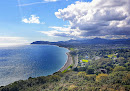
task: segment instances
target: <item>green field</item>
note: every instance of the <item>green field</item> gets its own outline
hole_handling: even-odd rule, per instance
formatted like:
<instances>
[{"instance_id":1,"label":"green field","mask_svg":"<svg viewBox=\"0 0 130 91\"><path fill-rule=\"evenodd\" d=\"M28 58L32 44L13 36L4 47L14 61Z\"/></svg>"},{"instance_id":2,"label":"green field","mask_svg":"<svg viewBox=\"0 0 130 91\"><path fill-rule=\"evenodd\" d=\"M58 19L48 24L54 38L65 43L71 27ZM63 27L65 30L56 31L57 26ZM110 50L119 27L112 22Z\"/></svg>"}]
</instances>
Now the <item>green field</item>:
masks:
<instances>
[{"instance_id":1,"label":"green field","mask_svg":"<svg viewBox=\"0 0 130 91\"><path fill-rule=\"evenodd\" d=\"M70 48L71 51L74 51L74 48Z\"/></svg>"},{"instance_id":2,"label":"green field","mask_svg":"<svg viewBox=\"0 0 130 91\"><path fill-rule=\"evenodd\" d=\"M87 60L83 59L82 62L88 62L90 60Z\"/></svg>"},{"instance_id":3,"label":"green field","mask_svg":"<svg viewBox=\"0 0 130 91\"><path fill-rule=\"evenodd\" d=\"M106 56L110 57L108 58L116 57L115 54L111 54Z\"/></svg>"},{"instance_id":4,"label":"green field","mask_svg":"<svg viewBox=\"0 0 130 91\"><path fill-rule=\"evenodd\" d=\"M70 68L72 68L72 66L71 64L68 68L61 72L64 73Z\"/></svg>"}]
</instances>

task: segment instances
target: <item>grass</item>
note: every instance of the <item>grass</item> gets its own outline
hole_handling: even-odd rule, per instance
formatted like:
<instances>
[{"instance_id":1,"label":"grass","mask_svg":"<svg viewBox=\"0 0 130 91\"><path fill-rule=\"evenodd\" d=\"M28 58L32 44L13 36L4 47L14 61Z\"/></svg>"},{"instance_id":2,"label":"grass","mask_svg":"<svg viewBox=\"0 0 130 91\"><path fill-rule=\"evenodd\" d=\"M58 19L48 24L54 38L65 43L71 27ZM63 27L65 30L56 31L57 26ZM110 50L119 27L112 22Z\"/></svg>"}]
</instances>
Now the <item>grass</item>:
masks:
<instances>
[{"instance_id":1,"label":"grass","mask_svg":"<svg viewBox=\"0 0 130 91\"><path fill-rule=\"evenodd\" d=\"M111 54L107 56L110 58L113 57L113 54Z\"/></svg>"},{"instance_id":2,"label":"grass","mask_svg":"<svg viewBox=\"0 0 130 91\"><path fill-rule=\"evenodd\" d=\"M114 57L118 57L113 54L111 54L107 56L110 58Z\"/></svg>"},{"instance_id":3,"label":"grass","mask_svg":"<svg viewBox=\"0 0 130 91\"><path fill-rule=\"evenodd\" d=\"M113 56L116 57L118 56Z\"/></svg>"},{"instance_id":4,"label":"grass","mask_svg":"<svg viewBox=\"0 0 130 91\"><path fill-rule=\"evenodd\" d=\"M71 64L68 68L61 72L64 73L70 68L72 68L72 66Z\"/></svg>"},{"instance_id":5,"label":"grass","mask_svg":"<svg viewBox=\"0 0 130 91\"><path fill-rule=\"evenodd\" d=\"M90 60L87 60L83 59L82 62L88 62Z\"/></svg>"},{"instance_id":6,"label":"grass","mask_svg":"<svg viewBox=\"0 0 130 91\"><path fill-rule=\"evenodd\" d=\"M66 70L62 71L62 73L64 73L69 69L64 69Z\"/></svg>"},{"instance_id":7,"label":"grass","mask_svg":"<svg viewBox=\"0 0 130 91\"><path fill-rule=\"evenodd\" d=\"M74 51L74 48L70 48L71 51Z\"/></svg>"}]
</instances>

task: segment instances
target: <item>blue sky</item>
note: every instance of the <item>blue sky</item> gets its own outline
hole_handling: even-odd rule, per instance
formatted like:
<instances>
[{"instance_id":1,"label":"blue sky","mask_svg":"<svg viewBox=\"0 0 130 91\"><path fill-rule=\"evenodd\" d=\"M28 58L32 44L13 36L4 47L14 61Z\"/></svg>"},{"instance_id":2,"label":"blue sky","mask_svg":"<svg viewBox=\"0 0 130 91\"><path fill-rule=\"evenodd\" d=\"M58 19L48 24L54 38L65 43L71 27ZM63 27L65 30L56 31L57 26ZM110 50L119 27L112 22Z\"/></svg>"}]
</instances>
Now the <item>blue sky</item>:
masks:
<instances>
[{"instance_id":1,"label":"blue sky","mask_svg":"<svg viewBox=\"0 0 130 91\"><path fill-rule=\"evenodd\" d=\"M33 41L41 40L56 41L67 40L73 38L77 39L80 38L93 38L97 37L104 38L129 38L130 32L129 33L130 25L129 20L130 18L129 14L130 16L129 10L128 12L129 6L126 4L129 3L129 0L125 0L125 5L123 0L119 1L117 6L117 0L106 0L104 3L104 0L92 0L94 1L88 0L57 0L6 0L2 0L0 4L0 37L1 41L0 42L1 44L14 43L29 43ZM97 26L104 26L98 29ZM120 7L122 8L118 10L119 6ZM104 5L106 5L104 9L103 10ZM120 16L118 17L114 17L118 15ZM106 30L102 29L105 27ZM117 31L113 30L115 29L119 31ZM98 5L99 3L100 7ZM124 14L121 13L123 12ZM97 22L100 21L102 22ZM4 42L7 41L9 42Z\"/></svg>"},{"instance_id":2,"label":"blue sky","mask_svg":"<svg viewBox=\"0 0 130 91\"><path fill-rule=\"evenodd\" d=\"M45 31L52 30L47 27L52 26L62 26L66 24L67 24L67 22L63 22L63 20L56 18L55 14L54 13L59 10L58 9L67 7L67 5L68 5L75 2L75 0L70 1L60 0L62 1L52 2L41 3L37 4L24 6L19 6L17 5L21 4L21 5L26 4L34 3L38 2L42 2L42 0L32 0L34 1L30 0L19 0L20 3L19 4L18 4L18 0L2 0L0 4L0 11L2 11L0 15L0 36L3 37L23 37L30 42L38 40L47 40L56 41L60 39L58 38L47 37L46 35L45 35L37 31ZM24 18L28 18L32 15L38 16L40 21L46 23L44 24L36 24L34 23L30 24L22 22L23 17ZM64 38L60 38L63 39L64 41Z\"/></svg>"}]
</instances>

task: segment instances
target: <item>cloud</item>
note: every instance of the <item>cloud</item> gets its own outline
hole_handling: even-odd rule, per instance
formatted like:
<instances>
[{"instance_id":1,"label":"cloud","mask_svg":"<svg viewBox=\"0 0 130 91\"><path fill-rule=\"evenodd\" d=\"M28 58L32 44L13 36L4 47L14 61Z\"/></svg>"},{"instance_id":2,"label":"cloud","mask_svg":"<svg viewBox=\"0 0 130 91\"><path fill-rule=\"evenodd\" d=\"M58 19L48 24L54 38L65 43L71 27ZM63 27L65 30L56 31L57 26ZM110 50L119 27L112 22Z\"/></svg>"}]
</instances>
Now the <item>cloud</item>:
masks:
<instances>
[{"instance_id":1,"label":"cloud","mask_svg":"<svg viewBox=\"0 0 130 91\"><path fill-rule=\"evenodd\" d=\"M35 3L30 3L24 4L20 4L17 6L28 6L38 4L45 3L47 2L33 2Z\"/></svg>"},{"instance_id":2,"label":"cloud","mask_svg":"<svg viewBox=\"0 0 130 91\"><path fill-rule=\"evenodd\" d=\"M40 2L29 3L25 4L20 4L17 6L28 6L38 4L46 3L53 2L57 2L59 0L44 0Z\"/></svg>"},{"instance_id":3,"label":"cloud","mask_svg":"<svg viewBox=\"0 0 130 91\"><path fill-rule=\"evenodd\" d=\"M71 29L69 26L68 28L64 27L58 27L54 26L52 27L48 27L52 29L51 31L38 31L49 36L55 36L68 37L72 38L73 37L74 38L79 36L80 34L80 33L79 29Z\"/></svg>"},{"instance_id":4,"label":"cloud","mask_svg":"<svg viewBox=\"0 0 130 91\"><path fill-rule=\"evenodd\" d=\"M39 17L35 16L36 15L31 15L31 17L29 19L25 18L22 19L22 22L32 24L30 23L41 24L46 24L42 22L43 23L40 22Z\"/></svg>"},{"instance_id":5,"label":"cloud","mask_svg":"<svg viewBox=\"0 0 130 91\"><path fill-rule=\"evenodd\" d=\"M79 1L74 4L69 5L68 7L63 9L59 9L58 12L55 12L56 17L65 21L69 21L70 27L70 29L79 29L80 34L79 37L84 37L99 36L111 36L109 35L116 36L126 36L123 38L130 37L130 4L129 6L130 0L94 0L91 2L79 2ZM70 34L71 36L71 33Z\"/></svg>"},{"instance_id":6,"label":"cloud","mask_svg":"<svg viewBox=\"0 0 130 91\"><path fill-rule=\"evenodd\" d=\"M27 44L28 42L25 38L21 37L0 37L0 47L3 46L5 47L6 46L19 45Z\"/></svg>"}]
</instances>

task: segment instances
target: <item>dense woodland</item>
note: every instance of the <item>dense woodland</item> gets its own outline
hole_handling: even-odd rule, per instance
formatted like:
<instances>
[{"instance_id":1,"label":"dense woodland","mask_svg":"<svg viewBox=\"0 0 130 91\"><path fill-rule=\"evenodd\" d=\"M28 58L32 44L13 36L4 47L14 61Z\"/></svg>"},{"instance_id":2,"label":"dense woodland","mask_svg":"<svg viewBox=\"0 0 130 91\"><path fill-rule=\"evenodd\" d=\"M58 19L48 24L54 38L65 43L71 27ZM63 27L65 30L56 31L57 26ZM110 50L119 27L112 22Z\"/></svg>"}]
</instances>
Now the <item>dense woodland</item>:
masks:
<instances>
[{"instance_id":1,"label":"dense woodland","mask_svg":"<svg viewBox=\"0 0 130 91\"><path fill-rule=\"evenodd\" d=\"M58 45L64 47L65 47L71 50L70 53L73 58L73 61L75 61L74 58L77 54L78 56L78 63L77 67L73 68L74 67L68 67L70 68L63 72L57 72L52 75L39 77L35 78L30 77L26 80L20 80L6 86L1 86L0 89L2 91L129 91L130 89L130 50L129 45L86 45L82 46L76 45ZM85 59L89 61L87 62L82 62L82 59ZM87 59L86 57L87 55Z\"/></svg>"}]
</instances>

